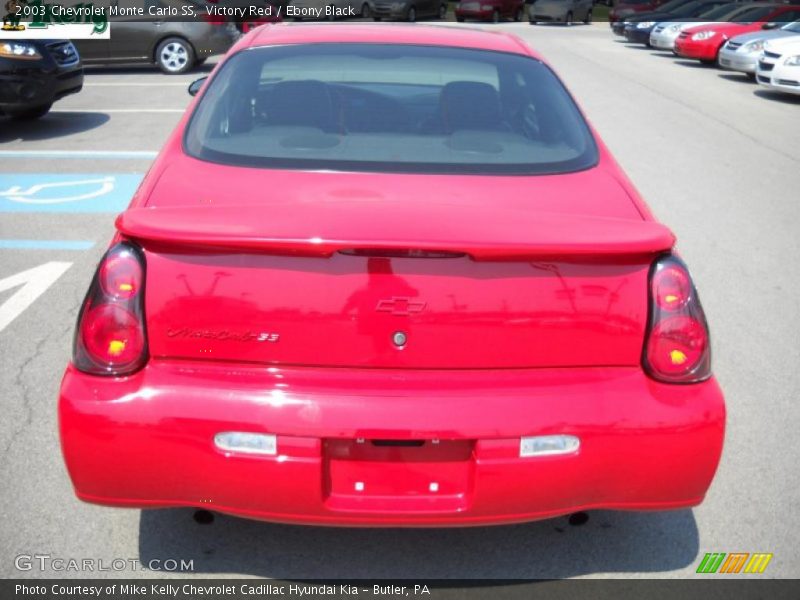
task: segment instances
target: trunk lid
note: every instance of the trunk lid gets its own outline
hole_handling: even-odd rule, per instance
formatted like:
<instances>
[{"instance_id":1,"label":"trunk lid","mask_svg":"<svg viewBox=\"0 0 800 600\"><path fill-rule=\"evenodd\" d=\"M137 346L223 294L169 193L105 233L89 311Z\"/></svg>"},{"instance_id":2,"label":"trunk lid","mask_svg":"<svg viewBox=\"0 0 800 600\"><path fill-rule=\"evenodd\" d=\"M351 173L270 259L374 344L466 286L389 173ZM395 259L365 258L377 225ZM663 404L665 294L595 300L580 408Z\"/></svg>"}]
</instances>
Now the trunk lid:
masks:
<instances>
[{"instance_id":1,"label":"trunk lid","mask_svg":"<svg viewBox=\"0 0 800 600\"><path fill-rule=\"evenodd\" d=\"M150 353L153 357L253 362L274 365L397 368L517 368L639 364L647 317L647 275L653 255L670 249L675 238L664 226L642 218L613 178L596 178L593 186L560 175L563 186L546 178L473 178L471 186L436 187L435 177L395 176L394 186L381 175L275 172L266 193L249 178L250 187L229 179L225 189L216 177L203 177L202 190L188 177L182 190L167 171L144 206L131 208L117 219L120 232L143 246L147 260L146 312ZM593 210L581 210L587 191L598 192ZM570 185L582 188L580 197L571 193ZM483 179L495 181L490 191Z\"/></svg>"}]
</instances>

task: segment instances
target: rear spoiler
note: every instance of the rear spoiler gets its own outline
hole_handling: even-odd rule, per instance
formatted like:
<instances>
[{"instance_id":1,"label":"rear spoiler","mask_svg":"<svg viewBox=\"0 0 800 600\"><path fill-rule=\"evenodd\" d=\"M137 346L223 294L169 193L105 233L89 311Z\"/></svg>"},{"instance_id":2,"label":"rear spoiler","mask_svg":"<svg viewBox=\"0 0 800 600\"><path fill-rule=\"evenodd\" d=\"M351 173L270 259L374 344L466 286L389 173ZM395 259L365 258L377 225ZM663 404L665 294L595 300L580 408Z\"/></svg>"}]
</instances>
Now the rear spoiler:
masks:
<instances>
[{"instance_id":1,"label":"rear spoiler","mask_svg":"<svg viewBox=\"0 0 800 600\"><path fill-rule=\"evenodd\" d=\"M403 206L398 203L338 202L327 202L230 206L181 206L131 208L117 218L116 227L126 237L146 243L200 250L220 250L320 257L328 257L339 251L421 251L466 254L476 260L518 260L547 257L601 257L652 254L671 249L676 239L668 228L659 223L651 221L508 209L497 206L465 206L431 203L422 210L419 205Z\"/></svg>"}]
</instances>

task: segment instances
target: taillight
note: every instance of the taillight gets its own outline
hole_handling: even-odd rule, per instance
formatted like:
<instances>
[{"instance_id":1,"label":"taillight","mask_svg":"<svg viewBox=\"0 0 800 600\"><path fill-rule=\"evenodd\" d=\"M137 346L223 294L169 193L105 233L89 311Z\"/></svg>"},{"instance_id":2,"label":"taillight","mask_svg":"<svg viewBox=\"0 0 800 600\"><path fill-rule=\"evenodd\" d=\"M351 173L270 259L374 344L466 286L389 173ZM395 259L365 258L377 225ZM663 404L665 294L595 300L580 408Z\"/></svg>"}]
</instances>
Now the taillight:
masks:
<instances>
[{"instance_id":1,"label":"taillight","mask_svg":"<svg viewBox=\"0 0 800 600\"><path fill-rule=\"evenodd\" d=\"M710 343L707 322L695 288L685 264L673 255L656 260L650 272L650 316L643 356L643 365L646 372L656 380L673 383L693 383L702 381L710 377Z\"/></svg>"},{"instance_id":2,"label":"taillight","mask_svg":"<svg viewBox=\"0 0 800 600\"><path fill-rule=\"evenodd\" d=\"M127 375L141 368L147 360L147 346L144 316L144 260L141 250L131 244L124 242L116 245L108 251L99 265L80 314L74 342L73 363L78 370L95 375Z\"/></svg>"}]
</instances>

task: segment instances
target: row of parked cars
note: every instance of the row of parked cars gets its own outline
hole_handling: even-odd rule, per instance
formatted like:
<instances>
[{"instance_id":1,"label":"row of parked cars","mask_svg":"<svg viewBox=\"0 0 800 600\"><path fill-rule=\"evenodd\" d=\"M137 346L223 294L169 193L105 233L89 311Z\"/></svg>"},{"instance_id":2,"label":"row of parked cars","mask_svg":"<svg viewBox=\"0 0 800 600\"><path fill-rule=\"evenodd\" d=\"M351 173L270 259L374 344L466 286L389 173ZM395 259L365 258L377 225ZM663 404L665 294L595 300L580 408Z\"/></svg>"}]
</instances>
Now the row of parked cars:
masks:
<instances>
[{"instance_id":1,"label":"row of parked cars","mask_svg":"<svg viewBox=\"0 0 800 600\"><path fill-rule=\"evenodd\" d=\"M614 33L634 43L641 43L656 49L671 51L678 56L746 74L760 85L773 90L800 95L800 3L791 4L766 1L700 0L671 0L659 4L657 0L646 2L620 3L610 13L610 25Z\"/></svg>"}]
</instances>

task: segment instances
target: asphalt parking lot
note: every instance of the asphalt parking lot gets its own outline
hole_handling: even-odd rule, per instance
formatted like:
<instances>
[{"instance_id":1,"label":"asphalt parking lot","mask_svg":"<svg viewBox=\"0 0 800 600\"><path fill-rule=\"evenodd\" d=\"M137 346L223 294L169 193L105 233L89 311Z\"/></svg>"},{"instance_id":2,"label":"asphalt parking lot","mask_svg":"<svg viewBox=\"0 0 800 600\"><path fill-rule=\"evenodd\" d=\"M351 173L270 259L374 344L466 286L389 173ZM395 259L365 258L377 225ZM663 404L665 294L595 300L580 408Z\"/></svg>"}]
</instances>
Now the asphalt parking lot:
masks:
<instances>
[{"instance_id":1,"label":"asphalt parking lot","mask_svg":"<svg viewBox=\"0 0 800 600\"><path fill-rule=\"evenodd\" d=\"M196 524L189 510L145 511L111 509L83 504L74 498L59 450L55 400L61 375L69 356L75 318L95 265L113 232L113 221L190 100L185 88L199 73L170 77L148 68L88 70L84 91L57 103L51 115L28 125L0 119L0 373L3 409L0 425L0 574L4 577L84 576L75 572L17 571L16 556L42 554L64 558L193 560L196 576L487 578L628 577L681 577L693 575L705 552L769 552L775 554L764 576L799 577L800 565L794 519L800 518L800 453L795 439L800 425L799 275L800 237L800 99L764 92L743 77L614 40L606 23L568 28L511 23L493 27L519 34L551 62L659 218L672 227L697 282L712 329L715 370L728 402L728 431L721 467L705 502L695 509L663 513L592 512L588 522L576 527L563 518L519 526L438 530L373 530L308 528L257 523L218 515L213 524ZM111 570L95 576L164 575Z\"/></svg>"}]
</instances>

